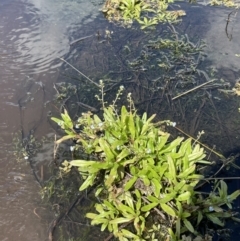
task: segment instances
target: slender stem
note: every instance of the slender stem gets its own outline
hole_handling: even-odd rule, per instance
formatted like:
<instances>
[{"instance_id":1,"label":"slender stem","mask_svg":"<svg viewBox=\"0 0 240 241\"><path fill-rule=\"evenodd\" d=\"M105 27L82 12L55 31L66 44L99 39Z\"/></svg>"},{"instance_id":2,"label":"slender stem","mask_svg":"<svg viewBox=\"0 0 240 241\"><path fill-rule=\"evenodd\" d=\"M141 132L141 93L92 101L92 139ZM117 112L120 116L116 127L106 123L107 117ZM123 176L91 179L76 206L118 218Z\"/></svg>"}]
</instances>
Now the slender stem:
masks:
<instances>
[{"instance_id":1,"label":"slender stem","mask_svg":"<svg viewBox=\"0 0 240 241\"><path fill-rule=\"evenodd\" d=\"M88 77L81 72L76 68L68 62L62 58L58 58L67 64L75 70L84 77L88 80L93 84L97 86L99 89L100 86Z\"/></svg>"},{"instance_id":2,"label":"slender stem","mask_svg":"<svg viewBox=\"0 0 240 241\"><path fill-rule=\"evenodd\" d=\"M189 93L202 87L208 84L209 83L210 83L216 80L217 79L212 79L214 80L211 80L200 85L195 87L195 88L189 90L179 95L172 98L172 100L174 100Z\"/></svg>"}]
</instances>

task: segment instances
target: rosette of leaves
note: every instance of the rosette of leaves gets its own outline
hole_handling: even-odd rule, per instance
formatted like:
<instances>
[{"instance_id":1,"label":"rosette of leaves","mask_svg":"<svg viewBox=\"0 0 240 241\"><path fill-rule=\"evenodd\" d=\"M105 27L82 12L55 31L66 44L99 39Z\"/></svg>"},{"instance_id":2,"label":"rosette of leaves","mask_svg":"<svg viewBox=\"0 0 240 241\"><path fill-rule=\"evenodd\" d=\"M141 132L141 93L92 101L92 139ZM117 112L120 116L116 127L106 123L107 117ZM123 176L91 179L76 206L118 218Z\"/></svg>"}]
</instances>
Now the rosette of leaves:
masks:
<instances>
[{"instance_id":1,"label":"rosette of leaves","mask_svg":"<svg viewBox=\"0 0 240 241\"><path fill-rule=\"evenodd\" d=\"M205 177L197 173L197 166L209 164L209 162L204 160L205 156L204 150L190 139L179 137L170 141L170 134L160 130L163 122L153 123L154 115L148 118L145 112L141 118L131 105L129 110L123 105L119 114L113 106L103 107L103 119L89 113L82 115L76 123L82 128L79 133L74 132L73 123L65 110L62 119L51 118L64 129L67 135L61 138L57 143L73 137L81 147L91 156L93 160L71 160L68 165L77 167L80 174L85 179L80 187L81 191L96 184L95 194L100 201L95 206L96 213L88 213L87 217L91 219L91 225L100 225L102 231L106 229L121 241L134 240L181 240L181 236L186 233L198 234L198 227L205 218L218 225L223 226L225 218L232 218L231 203L240 194L239 190L229 195L224 181L218 182L212 192L208 194L201 194L195 190L196 185ZM225 208L226 204L229 210Z\"/></svg>"}]
</instances>

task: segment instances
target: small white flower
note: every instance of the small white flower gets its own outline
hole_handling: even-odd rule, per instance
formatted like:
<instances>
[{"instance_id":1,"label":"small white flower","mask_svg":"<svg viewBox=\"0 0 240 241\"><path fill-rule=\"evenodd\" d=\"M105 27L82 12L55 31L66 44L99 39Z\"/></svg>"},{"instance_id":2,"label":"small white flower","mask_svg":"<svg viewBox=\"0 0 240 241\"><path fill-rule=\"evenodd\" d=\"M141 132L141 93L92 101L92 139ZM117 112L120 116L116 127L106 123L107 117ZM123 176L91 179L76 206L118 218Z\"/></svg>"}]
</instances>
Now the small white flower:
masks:
<instances>
[{"instance_id":1,"label":"small white flower","mask_svg":"<svg viewBox=\"0 0 240 241\"><path fill-rule=\"evenodd\" d=\"M25 156L24 159L27 160L30 158L27 156Z\"/></svg>"},{"instance_id":2,"label":"small white flower","mask_svg":"<svg viewBox=\"0 0 240 241\"><path fill-rule=\"evenodd\" d=\"M97 125L100 127L104 126L103 125L103 123L101 122Z\"/></svg>"},{"instance_id":3,"label":"small white flower","mask_svg":"<svg viewBox=\"0 0 240 241\"><path fill-rule=\"evenodd\" d=\"M75 146L70 146L70 151L73 152L75 148Z\"/></svg>"},{"instance_id":4,"label":"small white flower","mask_svg":"<svg viewBox=\"0 0 240 241\"><path fill-rule=\"evenodd\" d=\"M172 126L175 127L176 126L176 122L172 122Z\"/></svg>"},{"instance_id":5,"label":"small white flower","mask_svg":"<svg viewBox=\"0 0 240 241\"><path fill-rule=\"evenodd\" d=\"M149 154L151 153L151 149L147 149L146 153Z\"/></svg>"},{"instance_id":6,"label":"small white flower","mask_svg":"<svg viewBox=\"0 0 240 241\"><path fill-rule=\"evenodd\" d=\"M80 128L79 124L75 124L75 128L78 129Z\"/></svg>"},{"instance_id":7,"label":"small white flower","mask_svg":"<svg viewBox=\"0 0 240 241\"><path fill-rule=\"evenodd\" d=\"M214 208L211 206L209 206L209 210L210 212L214 211Z\"/></svg>"},{"instance_id":8,"label":"small white flower","mask_svg":"<svg viewBox=\"0 0 240 241\"><path fill-rule=\"evenodd\" d=\"M94 127L96 126L92 125L89 127L93 130L96 128Z\"/></svg>"},{"instance_id":9,"label":"small white flower","mask_svg":"<svg viewBox=\"0 0 240 241\"><path fill-rule=\"evenodd\" d=\"M119 145L115 148L118 150L121 150L121 147Z\"/></svg>"},{"instance_id":10,"label":"small white flower","mask_svg":"<svg viewBox=\"0 0 240 241\"><path fill-rule=\"evenodd\" d=\"M63 124L63 121L59 121L57 124L60 126L64 125Z\"/></svg>"}]
</instances>

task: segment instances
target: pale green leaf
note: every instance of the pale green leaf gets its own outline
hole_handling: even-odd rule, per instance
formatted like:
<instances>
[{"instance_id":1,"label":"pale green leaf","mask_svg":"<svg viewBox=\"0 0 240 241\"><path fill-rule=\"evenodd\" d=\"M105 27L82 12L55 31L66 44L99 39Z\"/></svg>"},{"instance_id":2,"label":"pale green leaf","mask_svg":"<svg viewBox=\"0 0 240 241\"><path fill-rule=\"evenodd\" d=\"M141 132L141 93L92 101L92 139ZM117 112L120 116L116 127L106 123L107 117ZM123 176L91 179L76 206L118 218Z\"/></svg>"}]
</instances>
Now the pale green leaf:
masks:
<instances>
[{"instance_id":1,"label":"pale green leaf","mask_svg":"<svg viewBox=\"0 0 240 241\"><path fill-rule=\"evenodd\" d=\"M132 188L132 187L135 183L138 178L139 177L134 176L130 179L129 180L124 186L124 190L127 191L131 188Z\"/></svg>"},{"instance_id":2,"label":"pale green leaf","mask_svg":"<svg viewBox=\"0 0 240 241\"><path fill-rule=\"evenodd\" d=\"M129 231L125 229L121 229L121 231L125 237L129 238L133 238L138 239L138 236Z\"/></svg>"},{"instance_id":3,"label":"pale green leaf","mask_svg":"<svg viewBox=\"0 0 240 241\"><path fill-rule=\"evenodd\" d=\"M90 186L92 186L94 182L96 175L92 174L88 176L88 177L81 186L79 190L82 191L89 187Z\"/></svg>"},{"instance_id":4,"label":"pale green leaf","mask_svg":"<svg viewBox=\"0 0 240 241\"><path fill-rule=\"evenodd\" d=\"M117 218L110 221L110 224L116 224L125 223L129 222L133 220L133 218L125 218L121 217L123 218Z\"/></svg>"},{"instance_id":5,"label":"pale green leaf","mask_svg":"<svg viewBox=\"0 0 240 241\"><path fill-rule=\"evenodd\" d=\"M164 211L168 214L174 217L176 216L176 214L174 210L168 205L164 203L160 203L160 205L163 211Z\"/></svg>"},{"instance_id":6,"label":"pale green leaf","mask_svg":"<svg viewBox=\"0 0 240 241\"><path fill-rule=\"evenodd\" d=\"M178 196L177 199L179 201L186 201L190 199L191 197L191 192L187 191L183 193Z\"/></svg>"}]
</instances>

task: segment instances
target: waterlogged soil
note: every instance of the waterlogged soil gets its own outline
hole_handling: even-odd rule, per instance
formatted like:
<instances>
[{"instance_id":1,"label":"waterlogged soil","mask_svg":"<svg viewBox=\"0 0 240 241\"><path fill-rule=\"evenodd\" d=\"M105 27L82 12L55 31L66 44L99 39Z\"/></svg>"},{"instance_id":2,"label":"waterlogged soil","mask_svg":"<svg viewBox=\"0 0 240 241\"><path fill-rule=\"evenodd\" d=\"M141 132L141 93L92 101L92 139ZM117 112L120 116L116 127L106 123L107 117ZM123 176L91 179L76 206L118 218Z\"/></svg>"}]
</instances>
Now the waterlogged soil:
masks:
<instances>
[{"instance_id":1,"label":"waterlogged soil","mask_svg":"<svg viewBox=\"0 0 240 241\"><path fill-rule=\"evenodd\" d=\"M43 191L44 182L54 183L55 168L62 160L74 158L70 150L71 142L62 147L55 154L53 142L55 133L60 136L61 132L50 120L50 116L58 116L65 105L72 117L77 118L81 112L91 110L100 113L100 105L94 96L100 92L96 86L59 58L63 58L96 83L102 78L105 82L107 100L113 98L120 85L125 86L125 93L131 92L139 112L157 113L157 119L169 119L176 122L178 129L169 129L173 134L180 135L184 132L196 137L199 131L206 131L200 140L214 150L227 155L238 153L240 133L239 127L239 96L230 95L228 91L232 89L240 77L239 62L240 47L238 43L240 36L238 29L239 15L234 10L221 7L208 7L202 4L189 5L185 3L174 5L174 9L184 9L187 14L177 25L158 25L154 31L141 31L136 23L130 29L107 22L98 10L103 1L66 1L2 0L0 4L0 112L0 198L1 202L0 213L0 240L50 240L53 229L53 221L60 215L68 210L77 197L69 191L70 201L64 205L65 195L58 190ZM109 235L105 233L101 234L98 228L92 229L83 214L92 207L92 198L90 194L79 201L84 209L78 205L59 224L54 227L57 240L70 240L72 234L77 230L76 240L103 239ZM202 54L186 55L167 70L159 68L159 64L172 64L169 50L156 49L151 42L161 38L177 38L196 46L202 38L206 44ZM174 100L172 98L207 81L214 78L217 84L193 91ZM230 240L239 240L240 236L235 223L227 223L227 228L234 229ZM227 176L239 176L239 171L232 168L221 175ZM76 182L67 180L64 185L72 186L74 191L78 189ZM230 186L232 191L239 188L239 181L231 181ZM52 197L49 205L41 199L43 193ZM56 180L57 188L61 189L62 176ZM234 204L234 210L238 211L240 204L238 199ZM196 68L199 72L188 72L191 66ZM227 239L220 233L215 239ZM191 82L181 82L182 75ZM13 144L13 132L16 138ZM54 154L59 156L54 161ZM70 45L79 38L80 41ZM166 82L167 76L172 77ZM217 159L211 154L210 158ZM228 25L226 19L231 20Z\"/></svg>"}]
</instances>

